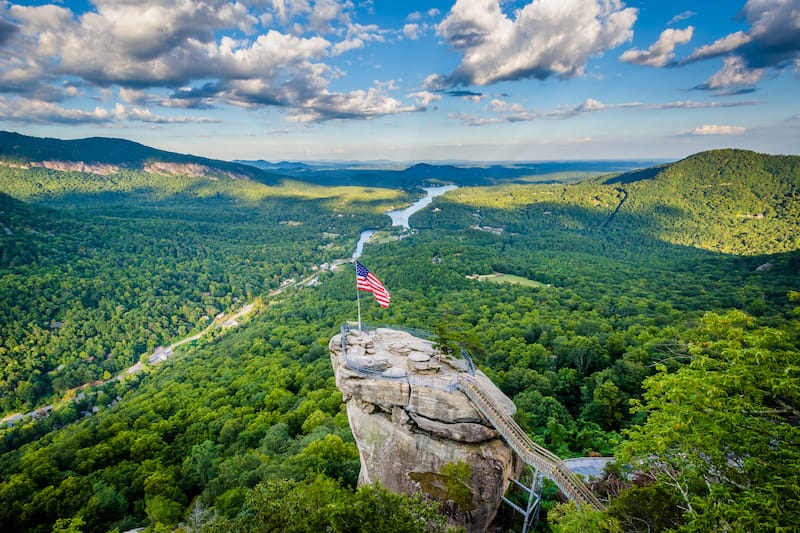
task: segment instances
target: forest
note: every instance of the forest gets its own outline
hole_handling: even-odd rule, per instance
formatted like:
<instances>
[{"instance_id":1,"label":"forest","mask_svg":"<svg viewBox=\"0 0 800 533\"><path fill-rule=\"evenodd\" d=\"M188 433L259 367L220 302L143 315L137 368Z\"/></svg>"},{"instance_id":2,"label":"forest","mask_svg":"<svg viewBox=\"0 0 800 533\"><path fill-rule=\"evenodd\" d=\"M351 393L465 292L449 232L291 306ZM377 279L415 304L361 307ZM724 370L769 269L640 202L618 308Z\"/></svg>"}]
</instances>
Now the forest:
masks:
<instances>
[{"instance_id":1,"label":"forest","mask_svg":"<svg viewBox=\"0 0 800 533\"><path fill-rule=\"evenodd\" d=\"M368 244L362 258L392 292L392 306L364 305L365 322L446 331L518 406L517 420L533 439L562 457L613 455L616 463L594 487L608 508L602 513L562 502L554 486L547 485L539 531L634 531L791 530L800 511L800 281L800 159L726 149L698 154L674 164L559 183L504 183L454 189L412 218L413 233L400 235L381 212L408 202L419 192L370 186L304 184L293 179L270 182L152 174L130 170L109 176L0 165L0 277L0 408L5 415L53 403L51 416L0 427L0 522L4 531L123 531L140 526L155 531L445 531L446 525L434 502L389 493L379 486L355 487L360 463L327 354L328 339L355 314L354 274L348 266L319 273L318 284L269 295L285 279L302 277L318 265L350 256L361 229L380 228L380 244ZM182 347L166 362L100 385L159 346L203 328L211 316L254 301L260 303L238 328L215 332ZM509 273L538 283L488 283L473 274ZM501 516L501 527L515 529L513 519Z\"/></svg>"}]
</instances>

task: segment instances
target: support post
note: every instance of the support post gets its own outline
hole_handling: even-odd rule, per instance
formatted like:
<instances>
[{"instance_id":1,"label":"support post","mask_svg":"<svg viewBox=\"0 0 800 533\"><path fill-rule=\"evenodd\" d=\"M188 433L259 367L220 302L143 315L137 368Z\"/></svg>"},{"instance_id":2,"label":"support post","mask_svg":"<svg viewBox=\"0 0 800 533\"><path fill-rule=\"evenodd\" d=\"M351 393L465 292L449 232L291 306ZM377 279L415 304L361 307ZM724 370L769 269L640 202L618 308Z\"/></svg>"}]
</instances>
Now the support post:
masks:
<instances>
[{"instance_id":1,"label":"support post","mask_svg":"<svg viewBox=\"0 0 800 533\"><path fill-rule=\"evenodd\" d=\"M530 481L530 485L521 483L521 480L512 479L513 484L523 492L527 497L526 509L523 509L504 495L501 499L506 503L517 513L523 516L523 525L521 533L528 533L533 526L534 528L538 521L540 505L542 484L542 477L538 470L526 463L522 478L524 478L527 472Z\"/></svg>"},{"instance_id":2,"label":"support post","mask_svg":"<svg viewBox=\"0 0 800 533\"><path fill-rule=\"evenodd\" d=\"M358 321L359 333L363 333L362 326L361 314L360 297L360 290L357 285L357 297Z\"/></svg>"}]
</instances>

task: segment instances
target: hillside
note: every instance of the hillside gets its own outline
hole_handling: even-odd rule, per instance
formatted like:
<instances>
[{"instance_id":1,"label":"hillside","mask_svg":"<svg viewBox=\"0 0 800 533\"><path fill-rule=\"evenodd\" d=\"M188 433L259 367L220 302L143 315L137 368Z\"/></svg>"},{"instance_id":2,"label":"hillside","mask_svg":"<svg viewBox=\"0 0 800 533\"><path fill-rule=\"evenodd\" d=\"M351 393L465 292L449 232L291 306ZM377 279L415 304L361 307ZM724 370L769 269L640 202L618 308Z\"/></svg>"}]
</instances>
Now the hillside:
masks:
<instances>
[{"instance_id":1,"label":"hillside","mask_svg":"<svg viewBox=\"0 0 800 533\"><path fill-rule=\"evenodd\" d=\"M400 235L382 212L410 200L409 194L381 187L330 187L290 181L271 187L257 181L159 175L128 169L106 175L41 168L0 167L0 405L3 416L54 402L50 416L0 427L0 530L12 532L78 530L88 533L133 529L174 530L180 522L195 531L219 532L340 530L421 531L439 531L435 505L389 495L374 487L355 489L360 460L326 351L329 338L357 314L353 269L320 267L350 256L361 229L380 228L383 238L366 246L362 259L393 294L388 310L361 296L364 322L425 329L468 347L475 362L517 406L516 421L533 440L562 457L621 454L621 464L641 463L641 479L614 473L597 490L609 509L602 521L625 523L627 530L790 530L800 512L797 369L800 350L800 253L793 238L798 234L796 160L737 151L701 153L682 162L568 184L518 182L454 189L411 219L417 233ZM217 315L251 303L258 304L239 326L216 330L178 348L168 361L114 381L109 379L161 347L201 330ZM734 233L722 222L751 208L767 213L739 224L771 222L769 232ZM555 515L556 489L547 486L541 516L545 523ZM491 283L499 272L527 283Z\"/></svg>"},{"instance_id":2,"label":"hillside","mask_svg":"<svg viewBox=\"0 0 800 533\"><path fill-rule=\"evenodd\" d=\"M558 184L533 186L513 184L476 188L463 188L447 197L453 208L439 213L421 213L415 221L424 227L459 227L476 221L475 214L480 212L480 226L515 233L527 233L545 230L566 230L611 234L626 243L649 240L728 253L751 255L798 250L800 243L796 236L800 234L800 156L775 156L740 150L720 150L699 153L678 162L584 181L568 186Z\"/></svg>"},{"instance_id":3,"label":"hillside","mask_svg":"<svg viewBox=\"0 0 800 533\"><path fill-rule=\"evenodd\" d=\"M617 186L629 195L613 224L649 224L653 235L675 244L695 246L709 250L752 255L762 253L800 249L800 170L800 157L768 155L744 150L715 150L697 154L660 169L653 177Z\"/></svg>"},{"instance_id":4,"label":"hillside","mask_svg":"<svg viewBox=\"0 0 800 533\"><path fill-rule=\"evenodd\" d=\"M0 135L0 165L16 168L42 168L61 171L73 171L104 175L114 174L124 170L142 171L162 175L177 175L200 176L214 178L251 179L266 183L274 183L277 176L247 165L158 150L129 140L99 137L73 140L31 137L12 132L2 131Z\"/></svg>"}]
</instances>

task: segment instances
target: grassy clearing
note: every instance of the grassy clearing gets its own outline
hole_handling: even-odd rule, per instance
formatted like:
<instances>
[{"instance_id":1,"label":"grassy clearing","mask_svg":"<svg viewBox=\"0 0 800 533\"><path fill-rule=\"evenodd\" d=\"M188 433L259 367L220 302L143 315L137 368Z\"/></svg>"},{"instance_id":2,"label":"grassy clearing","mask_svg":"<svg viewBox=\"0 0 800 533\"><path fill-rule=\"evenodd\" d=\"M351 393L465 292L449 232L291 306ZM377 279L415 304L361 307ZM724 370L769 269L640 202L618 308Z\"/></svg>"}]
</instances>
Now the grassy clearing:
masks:
<instances>
[{"instance_id":1,"label":"grassy clearing","mask_svg":"<svg viewBox=\"0 0 800 533\"><path fill-rule=\"evenodd\" d=\"M517 284L523 286L537 288L545 288L547 285L534 280L511 274L497 273L486 275L479 275L475 274L467 277L471 279L476 279L480 281L489 281L495 283L506 283Z\"/></svg>"}]
</instances>

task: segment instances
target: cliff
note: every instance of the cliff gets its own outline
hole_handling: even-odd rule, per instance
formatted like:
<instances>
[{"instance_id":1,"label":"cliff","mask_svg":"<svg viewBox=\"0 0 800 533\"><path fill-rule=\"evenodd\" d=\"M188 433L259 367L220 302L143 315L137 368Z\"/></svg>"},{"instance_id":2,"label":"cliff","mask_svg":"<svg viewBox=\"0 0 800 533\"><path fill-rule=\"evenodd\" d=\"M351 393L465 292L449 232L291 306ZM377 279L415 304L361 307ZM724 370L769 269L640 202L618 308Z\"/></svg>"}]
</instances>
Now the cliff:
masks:
<instances>
[{"instance_id":1,"label":"cliff","mask_svg":"<svg viewBox=\"0 0 800 533\"><path fill-rule=\"evenodd\" d=\"M427 341L397 330L379 328L371 332L349 331L344 338L345 354L340 334L332 338L329 347L337 384L347 403L348 419L359 450L361 461L360 484L379 482L392 492L421 493L441 501L452 525L463 526L470 532L485 532L494 517L511 478L520 473L522 463L475 406L454 386L457 375L468 370L467 361L442 355ZM486 376L477 371L475 377L492 395L495 405L510 416L515 412L515 405L496 388Z\"/></svg>"}]
</instances>

